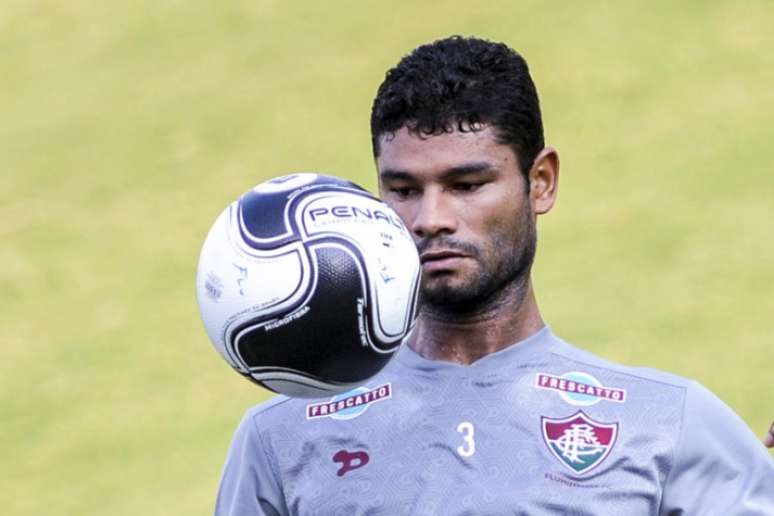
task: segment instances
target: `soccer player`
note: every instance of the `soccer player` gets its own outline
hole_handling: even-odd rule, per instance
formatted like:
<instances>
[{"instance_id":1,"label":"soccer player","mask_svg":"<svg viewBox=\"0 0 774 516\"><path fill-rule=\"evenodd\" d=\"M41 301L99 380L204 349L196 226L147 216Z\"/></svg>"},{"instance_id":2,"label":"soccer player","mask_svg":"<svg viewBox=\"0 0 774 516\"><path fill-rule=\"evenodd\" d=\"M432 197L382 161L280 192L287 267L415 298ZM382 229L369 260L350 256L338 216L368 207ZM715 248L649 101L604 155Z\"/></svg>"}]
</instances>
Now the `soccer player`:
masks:
<instances>
[{"instance_id":1,"label":"soccer player","mask_svg":"<svg viewBox=\"0 0 774 516\"><path fill-rule=\"evenodd\" d=\"M248 411L236 432L227 459L216 504L216 515L399 515L422 516L579 514L583 515L774 515L774 462L757 437L725 404L697 383L657 371L614 364L568 344L554 334L541 317L530 276L536 245L536 217L551 210L557 195L560 161L556 150L545 145L538 97L524 59L505 45L472 38L452 37L416 48L387 73L374 101L371 118L373 148L382 198L395 209L415 238L423 268L422 306L414 333L383 372L356 390L329 400L314 401L277 397Z\"/></svg>"}]
</instances>

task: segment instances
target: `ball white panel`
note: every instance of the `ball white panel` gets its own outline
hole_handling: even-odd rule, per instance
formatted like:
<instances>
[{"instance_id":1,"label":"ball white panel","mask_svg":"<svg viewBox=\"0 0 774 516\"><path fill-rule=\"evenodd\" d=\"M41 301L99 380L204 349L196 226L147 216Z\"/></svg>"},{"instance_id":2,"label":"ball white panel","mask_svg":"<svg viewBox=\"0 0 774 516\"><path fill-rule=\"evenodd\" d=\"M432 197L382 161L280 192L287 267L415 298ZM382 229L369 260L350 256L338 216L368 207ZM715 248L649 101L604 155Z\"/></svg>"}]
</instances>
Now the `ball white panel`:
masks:
<instances>
[{"instance_id":1,"label":"ball white panel","mask_svg":"<svg viewBox=\"0 0 774 516\"><path fill-rule=\"evenodd\" d=\"M288 245L274 256L253 256L238 248L228 235L238 239L238 234L228 227L230 223L229 210L225 210L219 217L206 238L201 254L197 274L197 295L204 324L209 337L223 357L233 365L238 366L225 347L224 334L228 327L254 316L258 312L271 312L292 304L304 293L309 280L308 265L305 261L305 256L296 245Z\"/></svg>"}]
</instances>

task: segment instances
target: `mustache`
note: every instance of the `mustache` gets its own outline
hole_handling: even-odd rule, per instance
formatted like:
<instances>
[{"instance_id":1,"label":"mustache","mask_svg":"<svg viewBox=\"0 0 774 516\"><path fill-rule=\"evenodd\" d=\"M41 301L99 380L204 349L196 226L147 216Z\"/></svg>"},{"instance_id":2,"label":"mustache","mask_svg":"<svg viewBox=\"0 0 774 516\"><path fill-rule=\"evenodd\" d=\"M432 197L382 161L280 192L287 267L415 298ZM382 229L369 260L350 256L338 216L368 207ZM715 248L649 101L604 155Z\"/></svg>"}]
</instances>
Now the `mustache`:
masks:
<instances>
[{"instance_id":1,"label":"mustache","mask_svg":"<svg viewBox=\"0 0 774 516\"><path fill-rule=\"evenodd\" d=\"M417 249L420 255L425 252L437 249L459 251L460 253L475 257L479 255L479 251L477 247L472 244L458 240L448 236L439 236L441 237L424 238L416 242Z\"/></svg>"}]
</instances>

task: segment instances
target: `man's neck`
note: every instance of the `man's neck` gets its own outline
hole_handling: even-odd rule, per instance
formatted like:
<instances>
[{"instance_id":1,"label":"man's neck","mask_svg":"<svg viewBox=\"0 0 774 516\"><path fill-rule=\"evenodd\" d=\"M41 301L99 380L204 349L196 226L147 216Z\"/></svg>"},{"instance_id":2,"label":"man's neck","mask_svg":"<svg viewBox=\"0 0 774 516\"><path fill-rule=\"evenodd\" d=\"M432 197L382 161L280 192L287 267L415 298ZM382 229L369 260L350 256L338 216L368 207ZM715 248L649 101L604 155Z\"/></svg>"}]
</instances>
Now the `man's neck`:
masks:
<instances>
[{"instance_id":1,"label":"man's neck","mask_svg":"<svg viewBox=\"0 0 774 516\"><path fill-rule=\"evenodd\" d=\"M538 308L530 281L523 295L508 298L474 314L453 314L436 310L422 310L415 329L408 343L409 347L427 359L452 362L463 365L469 365L485 356L498 351L527 338L536 333L545 326Z\"/></svg>"}]
</instances>

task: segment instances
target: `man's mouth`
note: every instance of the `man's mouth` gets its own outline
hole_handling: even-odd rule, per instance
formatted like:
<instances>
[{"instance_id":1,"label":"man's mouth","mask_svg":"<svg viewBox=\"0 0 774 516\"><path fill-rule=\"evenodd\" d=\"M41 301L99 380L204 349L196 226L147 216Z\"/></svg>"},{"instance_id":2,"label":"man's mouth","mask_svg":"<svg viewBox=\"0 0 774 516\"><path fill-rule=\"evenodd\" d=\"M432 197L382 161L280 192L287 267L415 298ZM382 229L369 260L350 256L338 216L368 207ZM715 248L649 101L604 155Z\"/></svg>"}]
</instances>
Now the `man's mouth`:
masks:
<instances>
[{"instance_id":1,"label":"man's mouth","mask_svg":"<svg viewBox=\"0 0 774 516\"><path fill-rule=\"evenodd\" d=\"M449 259L454 258L463 258L466 256L462 253L457 251L451 250L433 250L423 252L420 256L420 262L423 264L427 262L437 261Z\"/></svg>"},{"instance_id":2,"label":"man's mouth","mask_svg":"<svg viewBox=\"0 0 774 516\"><path fill-rule=\"evenodd\" d=\"M422 252L420 255L420 260L422 267L425 272L435 272L448 271L460 267L460 262L468 257L465 253L448 249L441 249Z\"/></svg>"}]
</instances>

